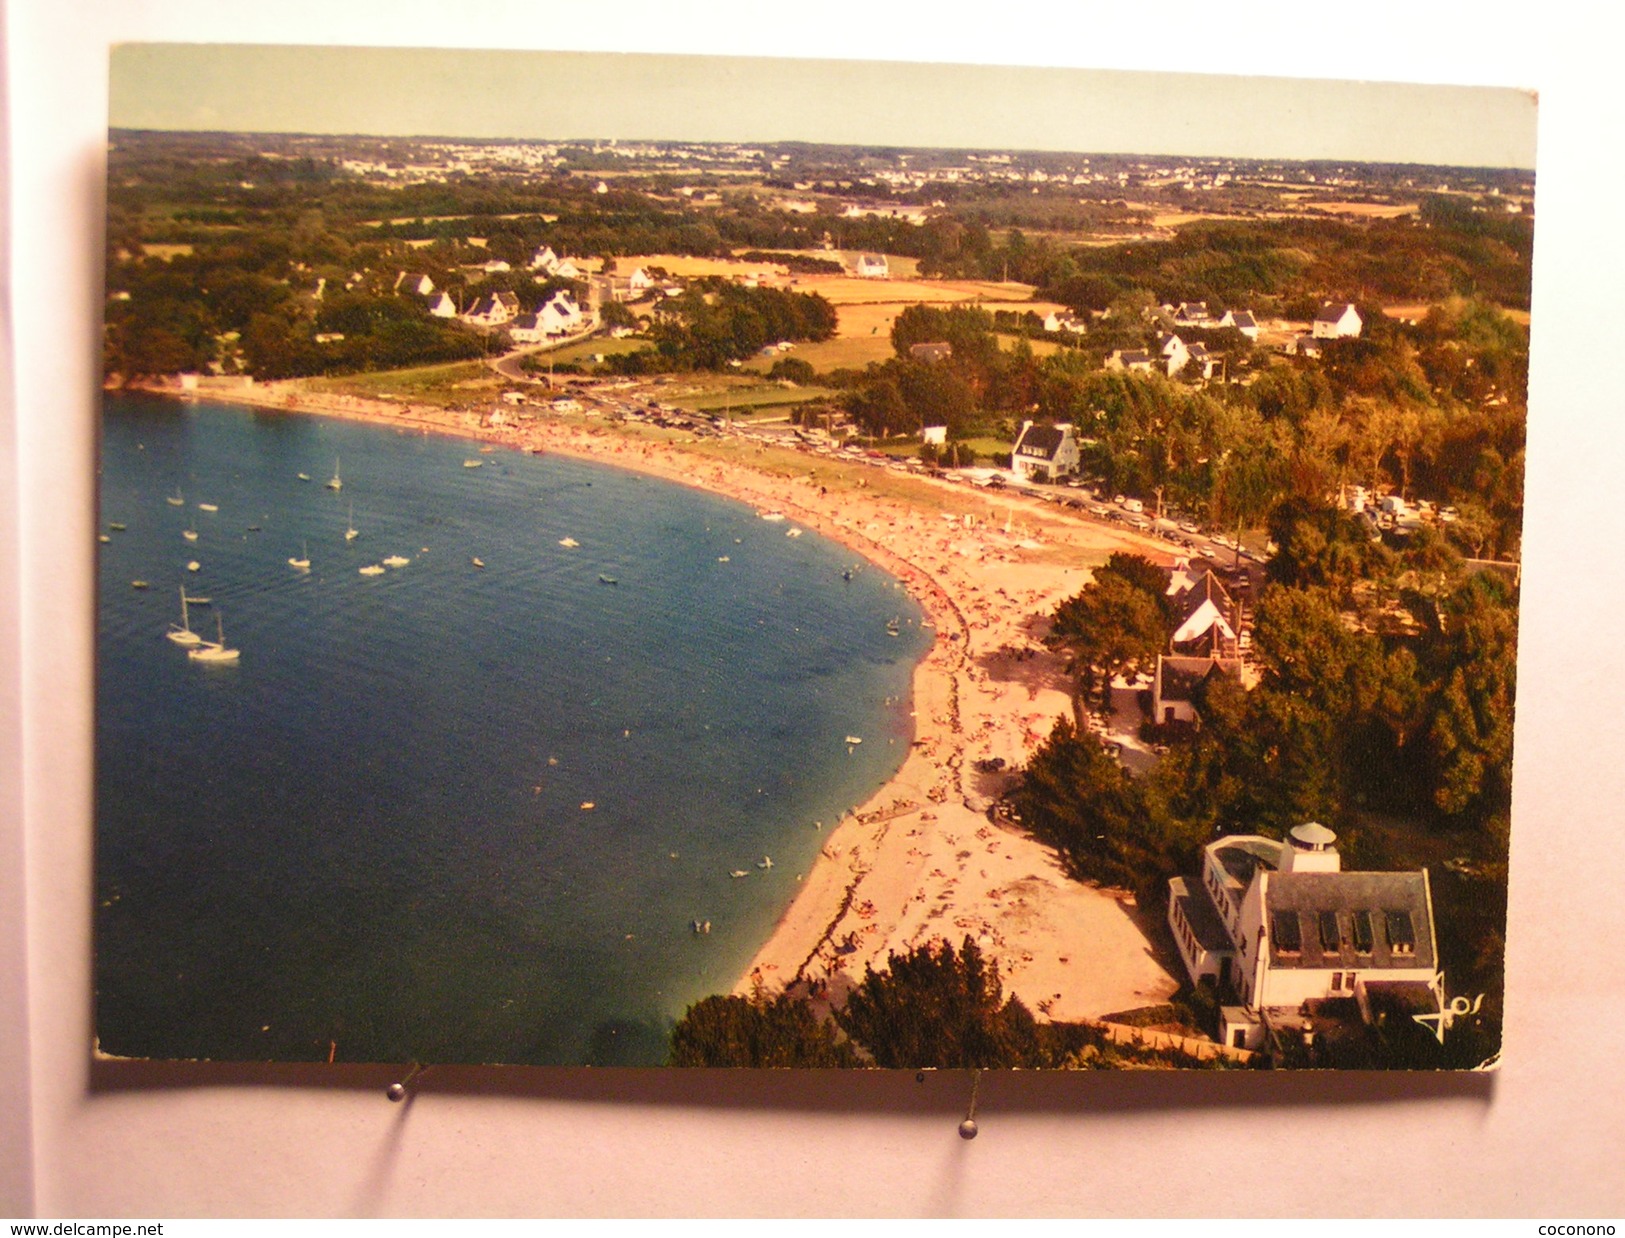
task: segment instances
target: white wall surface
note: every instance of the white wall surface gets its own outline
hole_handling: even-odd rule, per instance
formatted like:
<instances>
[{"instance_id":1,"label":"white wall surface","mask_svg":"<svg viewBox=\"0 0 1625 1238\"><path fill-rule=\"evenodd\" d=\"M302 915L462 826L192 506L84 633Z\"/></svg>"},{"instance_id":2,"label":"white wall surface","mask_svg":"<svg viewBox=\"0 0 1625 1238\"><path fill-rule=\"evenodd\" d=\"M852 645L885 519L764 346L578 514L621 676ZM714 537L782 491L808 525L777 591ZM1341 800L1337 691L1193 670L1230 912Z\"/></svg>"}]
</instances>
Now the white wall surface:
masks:
<instances>
[{"instance_id":1,"label":"white wall surface","mask_svg":"<svg viewBox=\"0 0 1625 1238\"><path fill-rule=\"evenodd\" d=\"M1076 1215L1205 1213L1230 1196L1231 1168L1210 1149L1321 1147L1333 1121L1341 1147L1402 1147L1415 1170L1370 1190L1370 1157L1325 1158L1247 1204L1286 1215L1609 1214L1625 1212L1619 1150L1625 1143L1625 989L1619 812L1622 745L1617 716L1595 710L1592 685L1621 683L1625 648L1608 620L1621 603L1621 367L1595 355L1590 311L1624 289L1616 39L1578 4L1410 6L1381 0L1322 14L1297 3L1218 8L1181 1L1161 6L1191 37L1165 47L1148 38L1140 5L1022 1L970 8L851 2L775 7L620 0L610 5L287 0L252 7L209 0L0 0L6 4L12 305L17 312L15 413L0 403L0 1215L146 1218L221 1215ZM954 1132L969 1090L964 1078L443 1069L429 1073L407 1106L384 1101L387 1068L156 1066L93 1073L89 1065L90 739L94 420L107 45L121 40L507 46L1103 66L1526 86L1542 91L1527 534L1504 1069L1496 1077L1087 1075L990 1077L981 1085L981 1138L966 1144Z\"/></svg>"}]
</instances>

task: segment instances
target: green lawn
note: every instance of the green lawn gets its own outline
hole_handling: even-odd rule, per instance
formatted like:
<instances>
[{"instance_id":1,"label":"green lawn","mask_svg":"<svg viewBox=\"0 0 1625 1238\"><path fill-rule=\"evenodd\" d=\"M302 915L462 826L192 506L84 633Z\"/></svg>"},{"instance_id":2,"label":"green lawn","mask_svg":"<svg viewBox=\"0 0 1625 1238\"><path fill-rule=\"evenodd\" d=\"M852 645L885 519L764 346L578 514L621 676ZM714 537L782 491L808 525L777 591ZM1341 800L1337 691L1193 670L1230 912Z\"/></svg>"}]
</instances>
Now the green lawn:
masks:
<instances>
[{"instance_id":1,"label":"green lawn","mask_svg":"<svg viewBox=\"0 0 1625 1238\"><path fill-rule=\"evenodd\" d=\"M305 380L309 390L379 398L395 397L402 400L441 404L467 399L471 391L483 388L497 389L504 385L503 380L478 360L396 370Z\"/></svg>"}]
</instances>

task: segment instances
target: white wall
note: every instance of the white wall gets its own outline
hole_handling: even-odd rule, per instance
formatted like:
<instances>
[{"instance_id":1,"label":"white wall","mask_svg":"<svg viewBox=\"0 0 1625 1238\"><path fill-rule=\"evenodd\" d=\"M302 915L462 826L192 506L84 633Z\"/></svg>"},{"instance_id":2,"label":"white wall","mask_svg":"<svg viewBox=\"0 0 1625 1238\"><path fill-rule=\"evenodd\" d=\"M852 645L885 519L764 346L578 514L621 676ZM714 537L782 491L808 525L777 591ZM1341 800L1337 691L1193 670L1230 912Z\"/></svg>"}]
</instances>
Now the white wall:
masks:
<instances>
[{"instance_id":1,"label":"white wall","mask_svg":"<svg viewBox=\"0 0 1625 1238\"><path fill-rule=\"evenodd\" d=\"M1586 357L1582 290L1625 285L1625 251L1614 232L1625 182L1603 138L1623 123L1612 38L1573 36L1576 5L1439 7L1371 0L1356 21L1279 2L1250 6L1246 22L1212 22L1196 3L1176 2L1174 17L1201 21L1204 36L1184 47L1147 45L1132 5L1016 2L967 21L922 22L914 5L836 2L810 21L793 9L622 0L611 23L598 7L492 0L476 14L421 0L224 5L212 0L14 0L5 9L10 110L12 306L28 306L17 349L17 416L0 406L0 1139L0 1212L63 1216L314 1215L1065 1215L1201 1213L1229 1195L1211 1147L1308 1145L1322 1134L1332 1104L1343 1140L1404 1141L1418 1170L1373 1197L1365 1164L1342 1157L1248 1204L1279 1215L1619 1215L1625 1204L1616 1155L1625 1138L1625 1088L1614 1036L1581 1033L1550 1012L1584 1009L1593 1030L1625 1026L1625 956L1587 949L1625 930L1621 900L1601 896L1625 863L1616 829L1621 724L1585 708L1589 686L1571 673L1579 649L1601 683L1625 678L1625 652L1609 630L1621 585L1592 569L1621 544L1616 477L1625 444L1614 377ZM862 50L939 61L1117 63L1126 66L1524 85L1542 90L1540 212L1527 535L1505 1065L1498 1077L992 1076L981 1085L981 1139L967 1145L954 1135L968 1090L962 1078L466 1070L433 1071L409 1106L382 1100L388 1069L159 1066L92 1072L87 1064L93 410L106 43L121 39L440 44L842 56ZM1189 1167L1175 1190L1146 1153Z\"/></svg>"}]
</instances>

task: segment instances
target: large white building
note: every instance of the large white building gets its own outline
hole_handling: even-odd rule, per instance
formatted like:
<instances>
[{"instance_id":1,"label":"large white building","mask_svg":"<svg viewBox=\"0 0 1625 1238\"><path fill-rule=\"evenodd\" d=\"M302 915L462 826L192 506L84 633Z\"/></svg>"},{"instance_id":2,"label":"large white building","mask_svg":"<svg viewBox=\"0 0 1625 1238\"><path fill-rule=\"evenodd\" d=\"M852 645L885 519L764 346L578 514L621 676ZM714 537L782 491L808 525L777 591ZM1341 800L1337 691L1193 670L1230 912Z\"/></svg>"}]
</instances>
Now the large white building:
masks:
<instances>
[{"instance_id":1,"label":"large white building","mask_svg":"<svg viewBox=\"0 0 1625 1238\"><path fill-rule=\"evenodd\" d=\"M1334 832L1316 822L1294 827L1287 843L1252 835L1226 836L1206 845L1199 879L1173 878L1170 883L1169 923L1191 982L1215 987L1221 999L1220 1033L1226 1046L1269 1051L1312 1047L1315 1038L1334 1035L1351 1027L1382 1027L1397 1019L1402 1030L1415 1031L1410 1021L1437 1021L1444 1009L1442 980L1428 872L1343 872Z\"/></svg>"}]
</instances>

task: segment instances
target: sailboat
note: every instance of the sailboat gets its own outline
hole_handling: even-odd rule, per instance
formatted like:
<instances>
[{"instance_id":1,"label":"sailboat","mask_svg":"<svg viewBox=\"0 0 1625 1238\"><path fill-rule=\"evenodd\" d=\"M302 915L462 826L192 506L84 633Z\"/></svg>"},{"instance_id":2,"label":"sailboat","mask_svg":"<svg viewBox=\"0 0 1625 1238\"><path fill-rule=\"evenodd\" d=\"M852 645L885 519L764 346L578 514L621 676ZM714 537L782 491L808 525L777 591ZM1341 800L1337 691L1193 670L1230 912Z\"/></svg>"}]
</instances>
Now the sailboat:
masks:
<instances>
[{"instance_id":1,"label":"sailboat","mask_svg":"<svg viewBox=\"0 0 1625 1238\"><path fill-rule=\"evenodd\" d=\"M188 657L194 660L213 663L236 662L240 656L240 651L226 647L223 634L223 622L217 610L217 628L218 638L216 642L200 641L199 646L188 651Z\"/></svg>"},{"instance_id":2,"label":"sailboat","mask_svg":"<svg viewBox=\"0 0 1625 1238\"><path fill-rule=\"evenodd\" d=\"M342 480L340 475L339 460L337 457L335 463L335 472L332 478L325 484L327 488L338 492L342 487Z\"/></svg>"},{"instance_id":3,"label":"sailboat","mask_svg":"<svg viewBox=\"0 0 1625 1238\"><path fill-rule=\"evenodd\" d=\"M290 566L303 571L308 571L310 567L310 561L308 557L308 541L302 544L302 556L298 558L294 558L290 557L287 562Z\"/></svg>"},{"instance_id":4,"label":"sailboat","mask_svg":"<svg viewBox=\"0 0 1625 1238\"><path fill-rule=\"evenodd\" d=\"M175 496L170 496L166 498L166 502L172 506L184 506L185 501L181 490L178 488Z\"/></svg>"},{"instance_id":5,"label":"sailboat","mask_svg":"<svg viewBox=\"0 0 1625 1238\"><path fill-rule=\"evenodd\" d=\"M196 646L202 644L202 638L189 628L188 601L184 586L180 588L182 612L182 624L178 625L171 624L166 634L168 639L180 646Z\"/></svg>"},{"instance_id":6,"label":"sailboat","mask_svg":"<svg viewBox=\"0 0 1625 1238\"><path fill-rule=\"evenodd\" d=\"M359 536L359 532L354 525L353 518L353 503L350 508L350 515L345 534L345 540L350 541Z\"/></svg>"}]
</instances>

